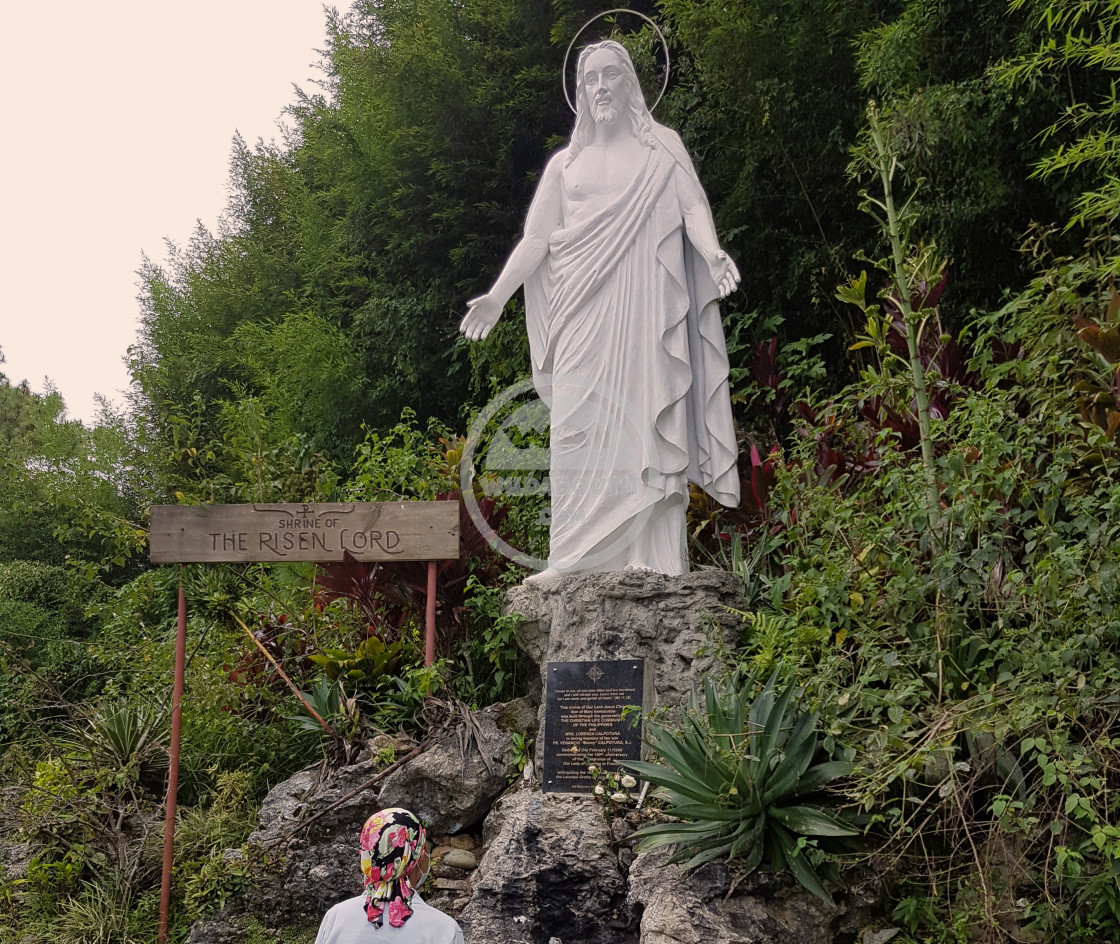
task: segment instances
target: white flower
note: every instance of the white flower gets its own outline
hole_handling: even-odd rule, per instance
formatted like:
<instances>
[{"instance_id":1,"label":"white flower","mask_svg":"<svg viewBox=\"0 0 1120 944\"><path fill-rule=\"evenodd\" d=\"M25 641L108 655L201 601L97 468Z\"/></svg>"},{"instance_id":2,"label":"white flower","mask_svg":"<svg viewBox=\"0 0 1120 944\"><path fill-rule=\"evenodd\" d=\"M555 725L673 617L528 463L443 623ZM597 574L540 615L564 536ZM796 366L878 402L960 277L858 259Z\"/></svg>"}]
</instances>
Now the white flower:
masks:
<instances>
[{"instance_id":1,"label":"white flower","mask_svg":"<svg viewBox=\"0 0 1120 944\"><path fill-rule=\"evenodd\" d=\"M593 775L598 771L598 767L595 765L590 765L588 768L588 772Z\"/></svg>"},{"instance_id":2,"label":"white flower","mask_svg":"<svg viewBox=\"0 0 1120 944\"><path fill-rule=\"evenodd\" d=\"M636 779L630 775L626 775L622 777L621 782L622 787L629 789L634 788L637 784Z\"/></svg>"},{"instance_id":3,"label":"white flower","mask_svg":"<svg viewBox=\"0 0 1120 944\"><path fill-rule=\"evenodd\" d=\"M615 793L611 795L610 799L617 803L621 803L627 801L627 795L620 791Z\"/></svg>"},{"instance_id":4,"label":"white flower","mask_svg":"<svg viewBox=\"0 0 1120 944\"><path fill-rule=\"evenodd\" d=\"M603 785L596 785L594 788L594 794L598 796L603 796L605 792Z\"/></svg>"}]
</instances>

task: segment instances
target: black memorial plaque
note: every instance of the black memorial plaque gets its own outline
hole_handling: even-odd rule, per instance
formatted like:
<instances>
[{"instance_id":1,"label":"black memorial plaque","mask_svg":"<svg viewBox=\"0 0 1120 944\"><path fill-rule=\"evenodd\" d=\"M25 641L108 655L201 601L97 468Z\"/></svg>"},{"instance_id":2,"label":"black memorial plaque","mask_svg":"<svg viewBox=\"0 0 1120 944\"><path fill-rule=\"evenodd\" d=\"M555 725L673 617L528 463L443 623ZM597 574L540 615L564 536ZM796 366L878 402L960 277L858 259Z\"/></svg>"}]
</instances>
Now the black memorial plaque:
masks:
<instances>
[{"instance_id":1,"label":"black memorial plaque","mask_svg":"<svg viewBox=\"0 0 1120 944\"><path fill-rule=\"evenodd\" d=\"M544 792L591 793L595 781L587 768L592 764L615 772L620 761L640 759L641 737L640 727L622 718L623 708L632 705L643 705L644 677L644 659L548 663L547 674L542 788Z\"/></svg>"}]
</instances>

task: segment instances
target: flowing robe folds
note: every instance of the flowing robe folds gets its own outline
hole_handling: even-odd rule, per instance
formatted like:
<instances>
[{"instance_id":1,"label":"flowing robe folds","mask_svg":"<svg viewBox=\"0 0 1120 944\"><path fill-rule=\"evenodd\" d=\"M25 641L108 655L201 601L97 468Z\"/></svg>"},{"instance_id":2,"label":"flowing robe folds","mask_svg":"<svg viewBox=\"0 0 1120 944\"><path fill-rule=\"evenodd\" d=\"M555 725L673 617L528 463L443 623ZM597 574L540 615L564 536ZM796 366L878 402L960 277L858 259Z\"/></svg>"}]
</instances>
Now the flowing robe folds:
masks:
<instances>
[{"instance_id":1,"label":"flowing robe folds","mask_svg":"<svg viewBox=\"0 0 1120 944\"><path fill-rule=\"evenodd\" d=\"M547 256L525 283L527 325L536 389L551 411L551 485L550 568L560 571L586 570L607 571L639 566L673 575L688 572L684 519L691 480L723 504L739 504L736 444L729 397L727 353L718 308L718 292L704 259L687 238L674 175L684 172L699 186L692 164L675 132L655 124L658 146L649 150L646 164L619 198L569 228L566 197L562 200L566 225L551 234Z\"/></svg>"}]
</instances>

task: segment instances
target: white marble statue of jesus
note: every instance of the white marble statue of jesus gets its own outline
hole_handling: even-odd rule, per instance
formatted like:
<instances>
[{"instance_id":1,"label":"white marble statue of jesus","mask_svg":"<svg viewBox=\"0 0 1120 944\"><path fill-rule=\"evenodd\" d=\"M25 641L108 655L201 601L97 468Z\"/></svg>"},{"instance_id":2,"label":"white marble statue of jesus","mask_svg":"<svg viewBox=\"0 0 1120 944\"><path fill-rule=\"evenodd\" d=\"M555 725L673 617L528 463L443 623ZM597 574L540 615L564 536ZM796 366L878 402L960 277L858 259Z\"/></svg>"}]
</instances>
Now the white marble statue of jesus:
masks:
<instances>
[{"instance_id":1,"label":"white marble statue of jesus","mask_svg":"<svg viewBox=\"0 0 1120 944\"><path fill-rule=\"evenodd\" d=\"M630 57L621 43L606 41L582 49L577 66L576 121L569 145L550 158L530 208L523 235L490 292L471 301L460 327L469 340L485 339L516 289L523 285L535 387L550 409L550 549L548 567L536 579L582 570L611 571L638 568L676 576L688 572L685 520L690 480L726 506L738 505L737 447L729 398L728 361L717 301L738 287L740 275L734 263L719 247L709 204L678 134L654 121L644 101Z\"/></svg>"}]
</instances>

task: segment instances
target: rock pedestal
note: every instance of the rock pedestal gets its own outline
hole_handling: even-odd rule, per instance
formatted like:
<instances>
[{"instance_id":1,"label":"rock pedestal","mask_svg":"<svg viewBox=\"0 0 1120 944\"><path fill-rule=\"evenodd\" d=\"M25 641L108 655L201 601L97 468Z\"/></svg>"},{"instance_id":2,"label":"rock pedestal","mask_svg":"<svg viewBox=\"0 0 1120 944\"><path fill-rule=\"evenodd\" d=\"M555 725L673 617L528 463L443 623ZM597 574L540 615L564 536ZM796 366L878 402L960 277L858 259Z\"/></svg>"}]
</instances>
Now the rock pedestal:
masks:
<instances>
[{"instance_id":1,"label":"rock pedestal","mask_svg":"<svg viewBox=\"0 0 1120 944\"><path fill-rule=\"evenodd\" d=\"M483 840L487 850L473 877L473 897L459 918L466 941L475 944L517 944L521 942L549 942L552 938L583 944L621 944L634 938L627 933L626 882L612 847L610 827L597 804L590 797L544 794L530 788L502 797L485 822Z\"/></svg>"},{"instance_id":2,"label":"rock pedestal","mask_svg":"<svg viewBox=\"0 0 1120 944\"><path fill-rule=\"evenodd\" d=\"M652 687L646 709L677 706L715 662L714 652L720 645L733 646L742 627L742 617L733 611L745 607L740 594L741 581L733 574L717 570L701 570L677 577L638 571L574 574L539 583L522 584L507 593L506 609L523 617L515 638L525 653L540 666L540 690L533 692L542 705L547 663L644 658ZM537 739L536 767L541 770L544 738L542 706Z\"/></svg>"},{"instance_id":3,"label":"rock pedestal","mask_svg":"<svg viewBox=\"0 0 1120 944\"><path fill-rule=\"evenodd\" d=\"M594 798L524 789L501 798L485 822L483 840L486 852L472 878L473 896L459 918L469 944L828 944L845 923L852 927L846 903L832 908L799 886L791 876L751 875L731 897L728 869L714 864L686 877L678 866L667 866L668 849L635 855L628 840L638 813L610 822ZM734 645L742 624L739 582L731 573L704 570L680 577L635 572L569 575L546 583L521 585L507 594L507 609L523 617L516 637L521 648L541 667L541 710L536 763L540 771L543 754L543 691L548 662L644 659L651 686L647 707L674 708L714 665L716 648Z\"/></svg>"}]
</instances>

